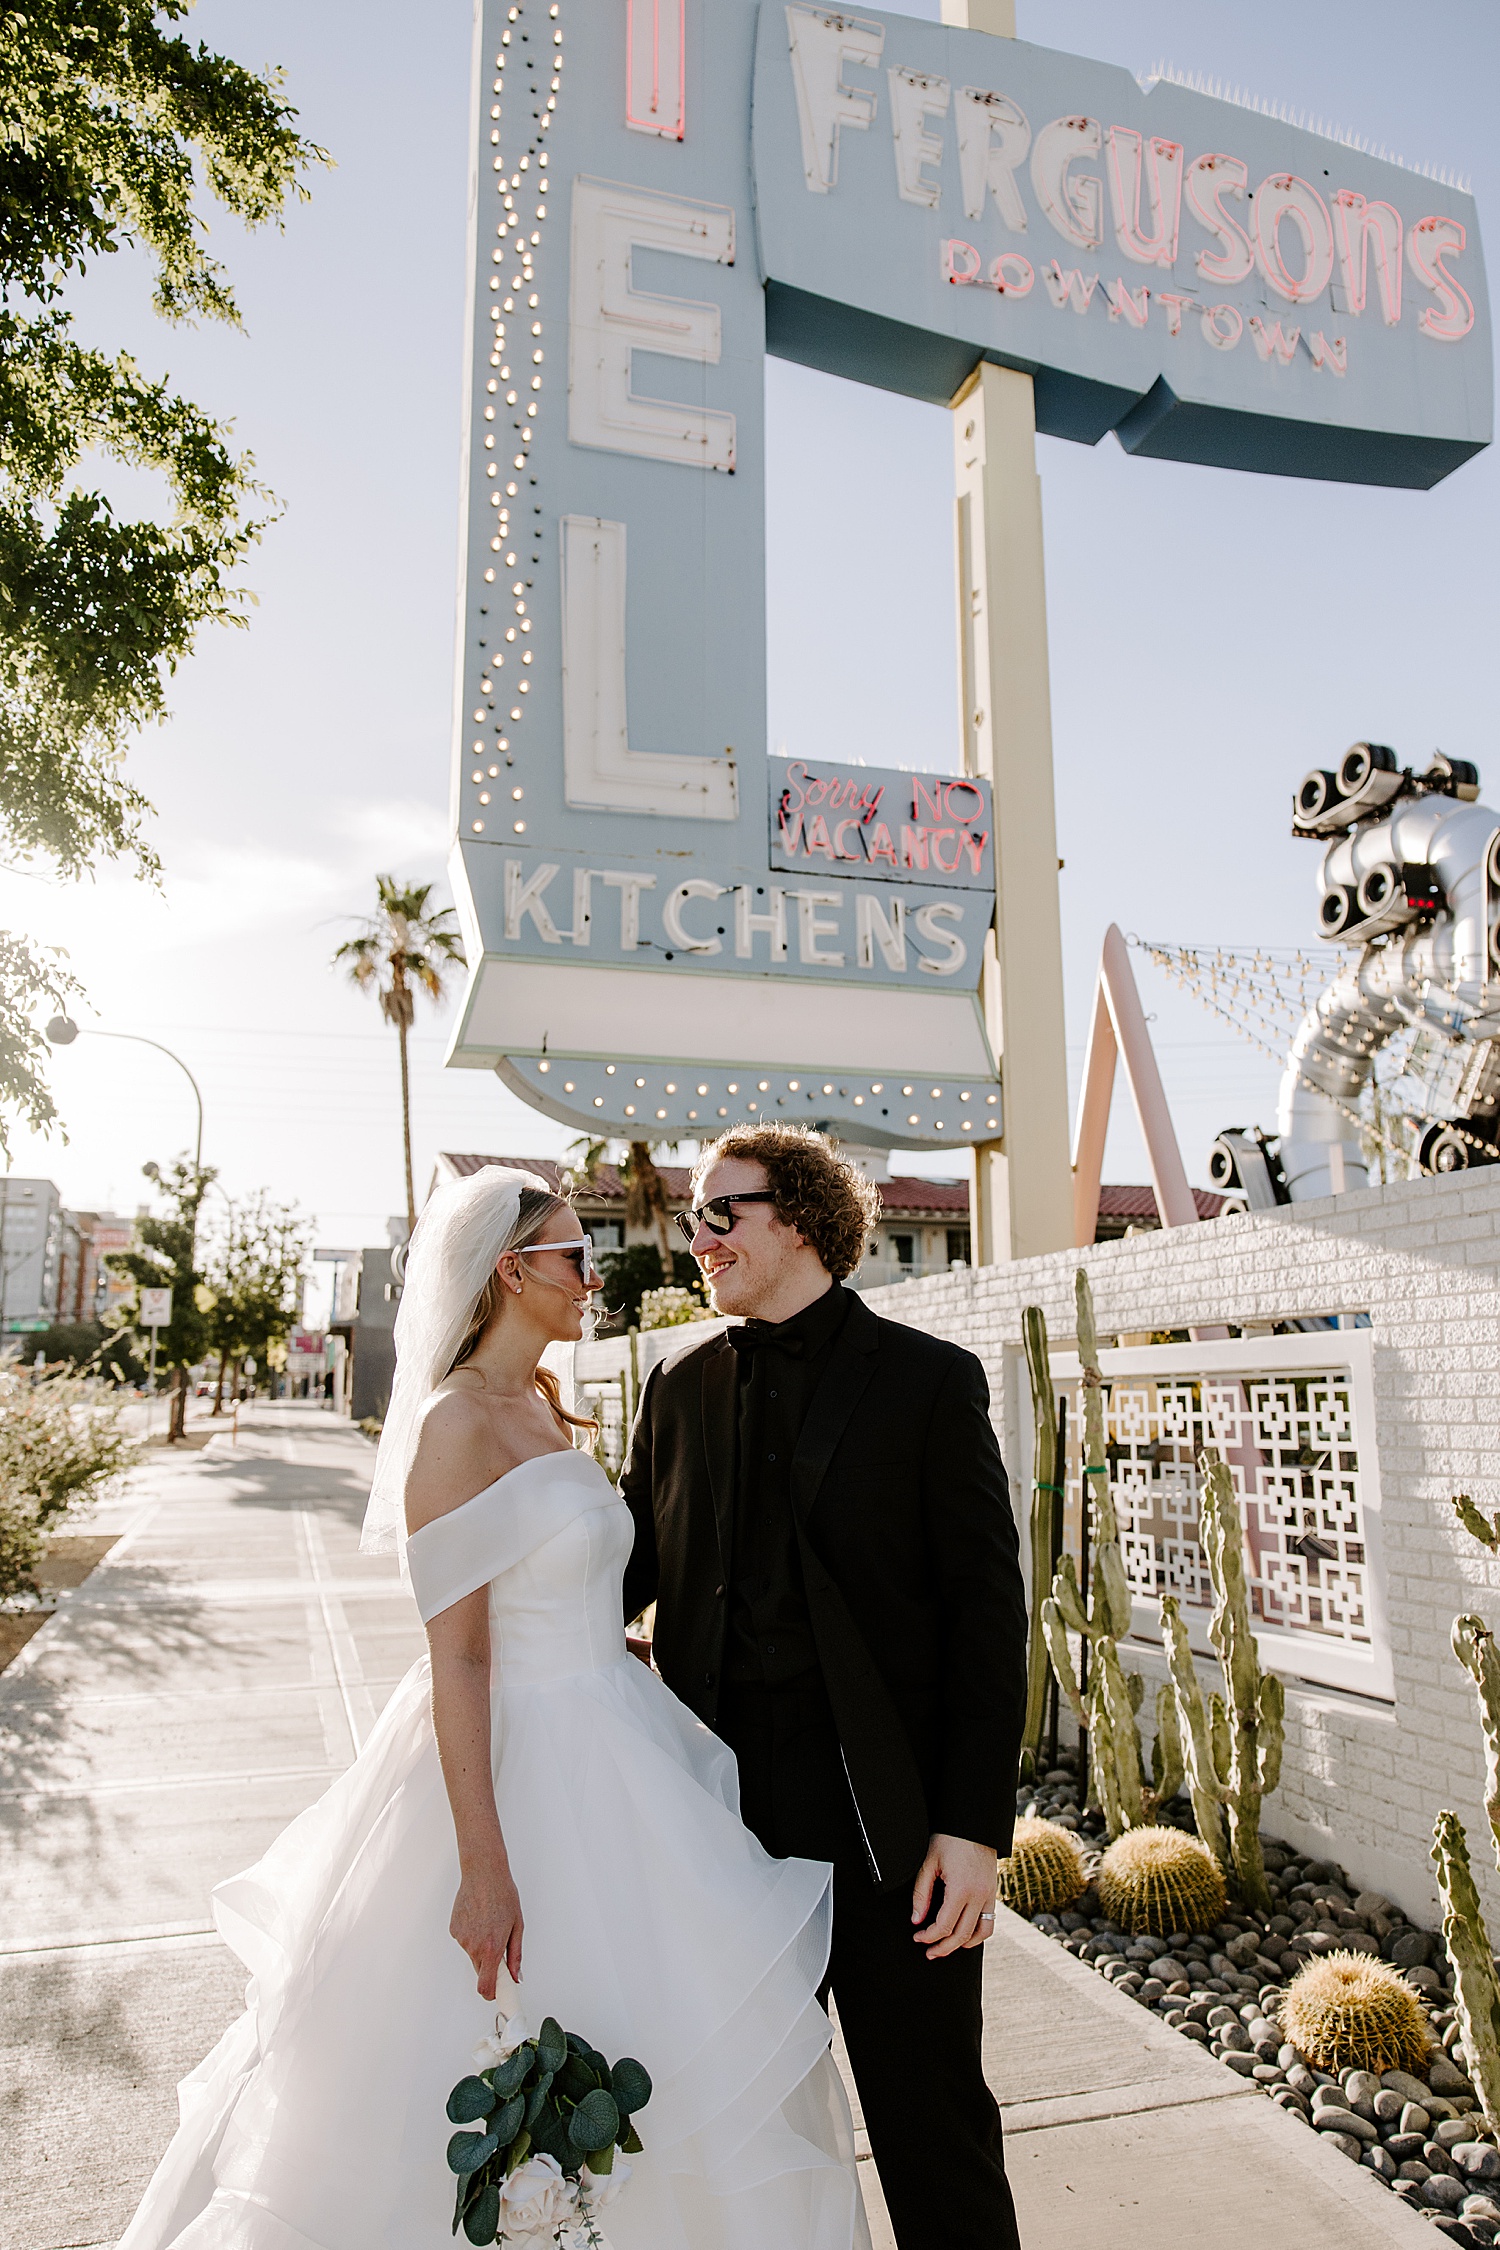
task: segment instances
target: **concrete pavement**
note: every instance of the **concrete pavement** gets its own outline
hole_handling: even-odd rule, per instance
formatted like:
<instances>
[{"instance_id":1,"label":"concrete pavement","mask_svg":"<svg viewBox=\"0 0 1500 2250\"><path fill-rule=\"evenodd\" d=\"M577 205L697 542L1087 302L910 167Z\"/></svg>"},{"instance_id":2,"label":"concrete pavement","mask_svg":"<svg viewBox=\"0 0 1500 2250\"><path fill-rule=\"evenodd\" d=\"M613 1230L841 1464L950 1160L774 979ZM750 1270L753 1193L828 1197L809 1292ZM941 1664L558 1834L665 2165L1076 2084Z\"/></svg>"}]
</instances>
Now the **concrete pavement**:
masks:
<instances>
[{"instance_id":1,"label":"concrete pavement","mask_svg":"<svg viewBox=\"0 0 1500 2250\"><path fill-rule=\"evenodd\" d=\"M373 1452L356 1431L317 1408L287 1405L241 1415L239 1445L217 1436L202 1452L154 1456L88 1528L121 1535L104 1562L0 1677L0 2250L66 2250L115 2242L175 2124L175 2087L242 2006L243 1973L211 1929L209 1888L244 1865L347 1764L422 1642L414 1611L389 1562L359 1556L356 1545ZM1367 2250L1370 2244L1431 2245L1431 2231L1355 2167L1026 1925L1004 1914L987 1954L987 2068L1002 2105L1024 2241L1053 2250L1170 2240L1174 2250ZM871 2164L860 2166L878 2250L892 2245Z\"/></svg>"}]
</instances>

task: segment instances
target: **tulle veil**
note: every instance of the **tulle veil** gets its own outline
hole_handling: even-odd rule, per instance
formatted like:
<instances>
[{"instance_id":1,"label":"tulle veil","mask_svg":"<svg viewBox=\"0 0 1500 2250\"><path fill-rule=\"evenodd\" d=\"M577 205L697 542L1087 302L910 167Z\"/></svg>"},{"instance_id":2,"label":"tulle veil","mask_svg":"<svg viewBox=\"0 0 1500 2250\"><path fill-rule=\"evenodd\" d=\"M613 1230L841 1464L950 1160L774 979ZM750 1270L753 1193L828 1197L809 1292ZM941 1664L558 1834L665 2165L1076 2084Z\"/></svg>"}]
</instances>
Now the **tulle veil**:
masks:
<instances>
[{"instance_id":1,"label":"tulle veil","mask_svg":"<svg viewBox=\"0 0 1500 2250\"><path fill-rule=\"evenodd\" d=\"M426 1401L448 1374L489 1276L515 1233L523 1190L551 1191L544 1180L526 1171L491 1165L464 1179L443 1184L428 1200L410 1240L394 1330L396 1366L392 1395L383 1426L360 1543L364 1553L401 1553L405 1550L404 1491Z\"/></svg>"}]
</instances>

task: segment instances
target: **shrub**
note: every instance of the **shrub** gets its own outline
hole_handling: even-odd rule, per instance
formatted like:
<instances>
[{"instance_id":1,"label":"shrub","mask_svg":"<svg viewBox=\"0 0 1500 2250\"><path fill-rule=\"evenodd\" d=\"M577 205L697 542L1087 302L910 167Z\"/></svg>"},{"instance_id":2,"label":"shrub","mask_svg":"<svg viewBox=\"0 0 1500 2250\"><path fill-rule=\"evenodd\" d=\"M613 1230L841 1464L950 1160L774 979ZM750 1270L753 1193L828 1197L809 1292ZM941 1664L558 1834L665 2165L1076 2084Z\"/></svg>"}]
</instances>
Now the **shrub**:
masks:
<instances>
[{"instance_id":1,"label":"shrub","mask_svg":"<svg viewBox=\"0 0 1500 2250\"><path fill-rule=\"evenodd\" d=\"M638 1325L642 1331L707 1320L714 1317L700 1296L685 1288L670 1286L642 1292Z\"/></svg>"},{"instance_id":2,"label":"shrub","mask_svg":"<svg viewBox=\"0 0 1500 2250\"><path fill-rule=\"evenodd\" d=\"M110 1482L135 1464L142 1448L123 1426L124 1399L85 1377L54 1369L35 1379L9 1366L0 1369L0 1597L36 1592L35 1571L48 1530L75 1509L97 1499Z\"/></svg>"}]
</instances>

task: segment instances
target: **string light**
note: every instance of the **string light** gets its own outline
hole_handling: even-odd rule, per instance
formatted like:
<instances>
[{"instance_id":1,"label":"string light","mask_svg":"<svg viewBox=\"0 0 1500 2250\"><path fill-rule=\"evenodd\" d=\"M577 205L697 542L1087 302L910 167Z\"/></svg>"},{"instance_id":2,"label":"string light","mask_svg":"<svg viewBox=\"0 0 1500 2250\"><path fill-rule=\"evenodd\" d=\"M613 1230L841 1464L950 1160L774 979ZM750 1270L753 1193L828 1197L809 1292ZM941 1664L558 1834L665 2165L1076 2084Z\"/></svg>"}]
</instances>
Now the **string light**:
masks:
<instances>
[{"instance_id":1,"label":"string light","mask_svg":"<svg viewBox=\"0 0 1500 2250\"><path fill-rule=\"evenodd\" d=\"M1352 1078L1357 1072L1365 1081L1356 1106L1297 1068L1298 1083L1329 1102L1369 1142L1415 1167L1413 1136L1419 1126L1439 1122L1488 1162L1492 1149L1440 1107L1439 1081L1455 1067L1454 1045L1403 1016L1392 997L1370 993L1360 981L1361 1015L1345 1033L1322 1017L1322 1042L1347 1057ZM1350 961L1339 948L1247 949L1171 945L1132 937L1126 942L1143 953L1180 988L1284 1069L1292 1067L1291 1049L1298 1032ZM1405 1137L1393 1132L1381 1111L1397 1092Z\"/></svg>"}]
</instances>

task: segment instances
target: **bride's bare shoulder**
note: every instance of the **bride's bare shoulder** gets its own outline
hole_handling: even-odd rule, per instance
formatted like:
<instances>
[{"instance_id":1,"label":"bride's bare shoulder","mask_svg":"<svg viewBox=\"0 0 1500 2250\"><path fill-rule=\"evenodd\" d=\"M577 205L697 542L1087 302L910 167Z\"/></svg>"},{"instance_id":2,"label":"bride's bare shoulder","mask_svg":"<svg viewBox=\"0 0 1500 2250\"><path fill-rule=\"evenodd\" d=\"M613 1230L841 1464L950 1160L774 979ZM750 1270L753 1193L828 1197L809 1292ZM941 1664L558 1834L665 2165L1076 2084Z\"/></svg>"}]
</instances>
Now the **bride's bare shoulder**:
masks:
<instances>
[{"instance_id":1,"label":"bride's bare shoulder","mask_svg":"<svg viewBox=\"0 0 1500 2250\"><path fill-rule=\"evenodd\" d=\"M464 1504L499 1479L509 1465L498 1442L494 1418L477 1383L455 1376L433 1393L423 1409L416 1450L406 1482L405 1513L409 1533Z\"/></svg>"}]
</instances>

